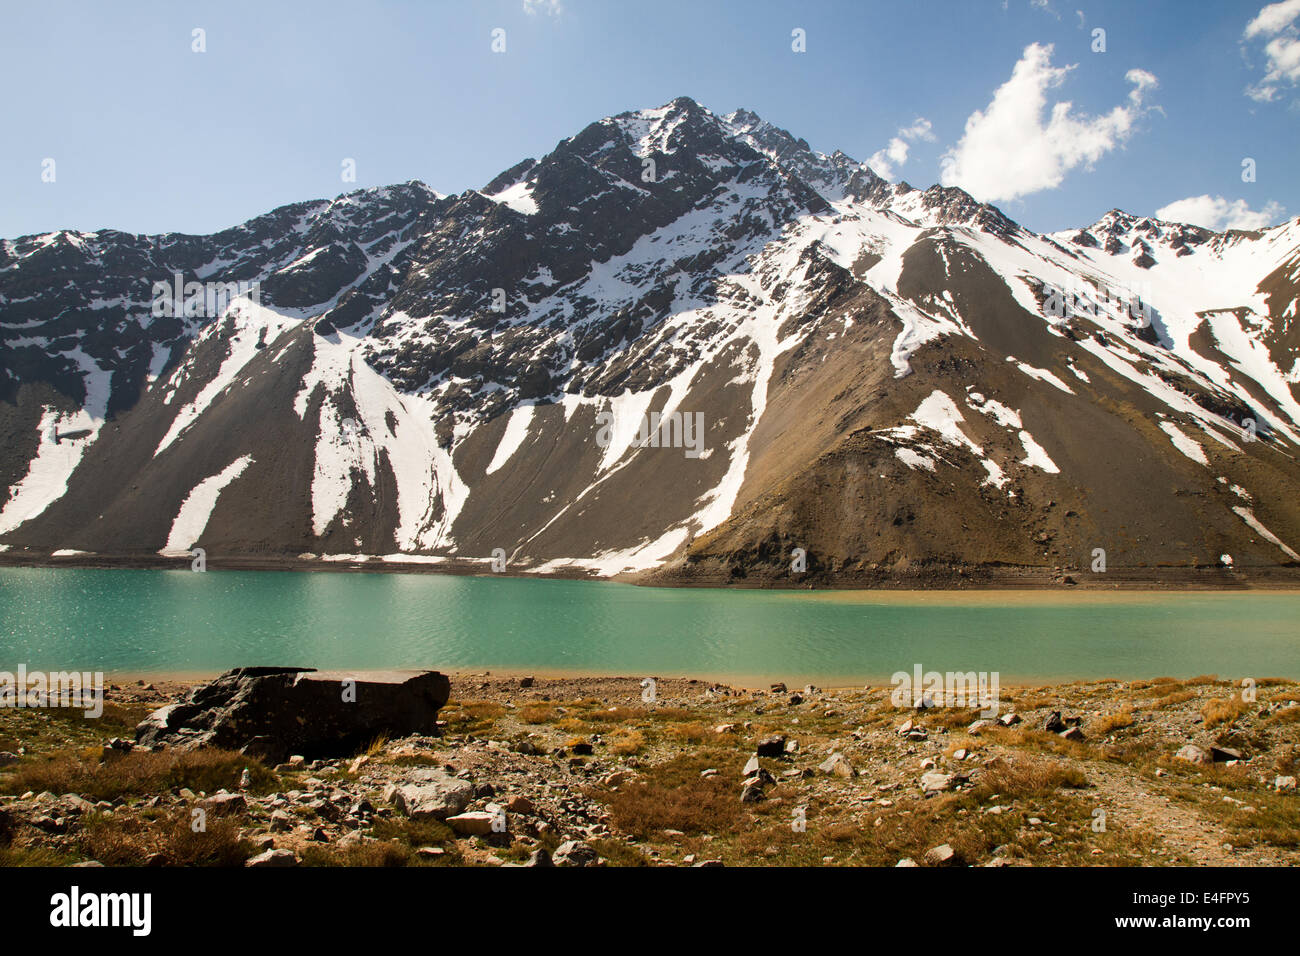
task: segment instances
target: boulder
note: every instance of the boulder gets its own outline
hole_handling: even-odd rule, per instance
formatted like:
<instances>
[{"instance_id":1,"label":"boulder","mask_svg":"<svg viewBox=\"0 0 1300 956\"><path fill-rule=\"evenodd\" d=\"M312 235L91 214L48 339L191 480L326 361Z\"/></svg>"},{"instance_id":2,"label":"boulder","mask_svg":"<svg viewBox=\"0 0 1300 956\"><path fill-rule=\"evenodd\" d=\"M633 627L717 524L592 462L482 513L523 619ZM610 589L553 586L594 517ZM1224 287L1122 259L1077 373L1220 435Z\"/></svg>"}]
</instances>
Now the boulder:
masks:
<instances>
[{"instance_id":1,"label":"boulder","mask_svg":"<svg viewBox=\"0 0 1300 956\"><path fill-rule=\"evenodd\" d=\"M1062 719L1062 715L1060 711L1053 711L1049 716L1046 721L1043 728L1047 733L1060 733L1066 729L1066 725Z\"/></svg>"},{"instance_id":2,"label":"boulder","mask_svg":"<svg viewBox=\"0 0 1300 956\"><path fill-rule=\"evenodd\" d=\"M235 668L208 684L195 688L180 701L153 712L135 730L138 745L192 749L204 747L240 750L277 764L292 754L315 759L348 756L380 736L437 735L437 712L445 705L451 688L447 677L437 671L334 672L292 667Z\"/></svg>"},{"instance_id":3,"label":"boulder","mask_svg":"<svg viewBox=\"0 0 1300 956\"><path fill-rule=\"evenodd\" d=\"M1243 756L1239 750L1224 746L1212 746L1210 751L1212 762L1219 762L1240 761Z\"/></svg>"},{"instance_id":4,"label":"boulder","mask_svg":"<svg viewBox=\"0 0 1300 956\"><path fill-rule=\"evenodd\" d=\"M779 757L783 755L785 750L786 737L778 735L774 735L763 739L758 744L756 750L757 757Z\"/></svg>"},{"instance_id":5,"label":"boulder","mask_svg":"<svg viewBox=\"0 0 1300 956\"><path fill-rule=\"evenodd\" d=\"M474 797L474 788L469 782L452 776L441 770L431 769L420 773L418 779L397 787L393 795L394 807L412 819L443 819L463 812Z\"/></svg>"}]
</instances>

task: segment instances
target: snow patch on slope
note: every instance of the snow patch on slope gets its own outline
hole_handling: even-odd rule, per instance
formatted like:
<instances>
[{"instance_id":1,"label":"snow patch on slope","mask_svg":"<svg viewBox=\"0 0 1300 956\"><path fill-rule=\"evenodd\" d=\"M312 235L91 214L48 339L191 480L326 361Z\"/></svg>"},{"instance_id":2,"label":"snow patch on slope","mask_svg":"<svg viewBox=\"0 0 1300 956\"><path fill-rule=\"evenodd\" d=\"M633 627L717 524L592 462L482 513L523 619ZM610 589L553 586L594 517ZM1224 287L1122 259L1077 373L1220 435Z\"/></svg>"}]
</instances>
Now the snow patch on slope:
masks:
<instances>
[{"instance_id":1,"label":"snow patch on slope","mask_svg":"<svg viewBox=\"0 0 1300 956\"><path fill-rule=\"evenodd\" d=\"M533 404L519 406L513 409L493 458L485 470L485 474L493 474L507 463L527 437L529 427L536 408Z\"/></svg>"},{"instance_id":2,"label":"snow patch on slope","mask_svg":"<svg viewBox=\"0 0 1300 956\"><path fill-rule=\"evenodd\" d=\"M178 551L188 551L202 536L219 497L224 489L244 472L254 458L247 454L234 461L220 472L205 479L193 488L182 504L172 524L166 544L160 553L174 553Z\"/></svg>"},{"instance_id":3,"label":"snow patch on slope","mask_svg":"<svg viewBox=\"0 0 1300 956\"><path fill-rule=\"evenodd\" d=\"M178 410L170 428L154 452L154 458L172 444L189 426L193 424L234 381L247 364L262 350L258 346L269 347L281 334L299 324L303 320L282 315L247 299L240 299L230 305L222 318L213 322L201 331L192 348L223 335L229 323L233 323L233 330L227 341L229 352L215 375L199 392L192 401ZM170 376L168 401L190 370L182 365Z\"/></svg>"},{"instance_id":4,"label":"snow patch on slope","mask_svg":"<svg viewBox=\"0 0 1300 956\"><path fill-rule=\"evenodd\" d=\"M1239 516L1249 526L1264 538L1278 547L1291 559L1300 561L1300 555L1280 540L1255 517L1251 509L1241 506L1233 506L1231 510Z\"/></svg>"},{"instance_id":5,"label":"snow patch on slope","mask_svg":"<svg viewBox=\"0 0 1300 956\"><path fill-rule=\"evenodd\" d=\"M111 373L102 369L90 356L78 348L65 354L80 366L85 383L86 399L82 409L69 413L46 405L37 428L39 441L36 453L29 464L27 473L11 490L11 495L0 514L0 533L6 533L40 514L66 493L68 479L80 463L87 448L95 441L104 422L111 386Z\"/></svg>"},{"instance_id":6,"label":"snow patch on slope","mask_svg":"<svg viewBox=\"0 0 1300 956\"><path fill-rule=\"evenodd\" d=\"M434 424L439 413L435 400L402 393L363 359L360 340L341 332L329 337L314 336L314 361L295 400L295 411L305 417L314 391L322 385L326 391L320 408L312 485L313 534L321 535L344 509L358 472L375 488L380 454L386 457L397 485L398 525L394 532L399 550L419 550L451 546L450 528L470 492L454 468L450 452L439 444ZM349 396L355 412L344 412L343 396ZM440 516L434 506L441 502Z\"/></svg>"},{"instance_id":7,"label":"snow patch on slope","mask_svg":"<svg viewBox=\"0 0 1300 956\"><path fill-rule=\"evenodd\" d=\"M1190 459L1202 465L1209 465L1202 446L1171 422L1167 421L1160 421L1159 426L1169 437L1174 446L1184 455Z\"/></svg>"}]
</instances>

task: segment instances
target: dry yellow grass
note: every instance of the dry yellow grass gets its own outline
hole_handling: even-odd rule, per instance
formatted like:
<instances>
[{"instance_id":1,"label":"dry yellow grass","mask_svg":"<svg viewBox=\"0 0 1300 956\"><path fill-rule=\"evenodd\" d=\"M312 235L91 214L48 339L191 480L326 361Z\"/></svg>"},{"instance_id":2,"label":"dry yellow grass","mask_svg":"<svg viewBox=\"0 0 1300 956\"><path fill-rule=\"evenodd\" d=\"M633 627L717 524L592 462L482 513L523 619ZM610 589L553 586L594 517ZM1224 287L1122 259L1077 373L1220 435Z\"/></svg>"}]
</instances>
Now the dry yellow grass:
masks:
<instances>
[{"instance_id":1,"label":"dry yellow grass","mask_svg":"<svg viewBox=\"0 0 1300 956\"><path fill-rule=\"evenodd\" d=\"M996 760L987 767L981 783L982 787L1006 797L1024 797L1048 794L1060 788L1080 789L1087 786L1086 776L1080 769L1060 761L1019 755L1009 758Z\"/></svg>"},{"instance_id":2,"label":"dry yellow grass","mask_svg":"<svg viewBox=\"0 0 1300 956\"><path fill-rule=\"evenodd\" d=\"M629 756L639 753L645 745L645 738L639 731L631 730L618 730L608 738L607 745L609 752L617 756Z\"/></svg>"},{"instance_id":3,"label":"dry yellow grass","mask_svg":"<svg viewBox=\"0 0 1300 956\"><path fill-rule=\"evenodd\" d=\"M1189 690L1179 690L1179 691L1165 695L1151 702L1149 706L1155 709L1162 709L1174 706L1184 703L1196 697L1196 692Z\"/></svg>"},{"instance_id":4,"label":"dry yellow grass","mask_svg":"<svg viewBox=\"0 0 1300 956\"><path fill-rule=\"evenodd\" d=\"M684 743L702 743L708 736L710 730L701 722L687 722L670 724L666 729L667 735L671 738Z\"/></svg>"},{"instance_id":5,"label":"dry yellow grass","mask_svg":"<svg viewBox=\"0 0 1300 956\"><path fill-rule=\"evenodd\" d=\"M259 761L235 752L212 749L192 751L131 752L105 762L99 761L97 753L84 751L56 756L44 761L34 760L20 765L3 783L0 790L12 793L51 791L57 794L72 793L85 795L94 800L110 800L122 796L155 793L175 787L188 787L196 791L211 792L221 788L236 789L244 768L250 769L253 792L269 792L278 782L276 776Z\"/></svg>"},{"instance_id":6,"label":"dry yellow grass","mask_svg":"<svg viewBox=\"0 0 1300 956\"><path fill-rule=\"evenodd\" d=\"M555 715L555 709L552 705L540 704L530 704L520 708L518 712L520 719L525 723L532 725L542 724L551 721Z\"/></svg>"},{"instance_id":7,"label":"dry yellow grass","mask_svg":"<svg viewBox=\"0 0 1300 956\"><path fill-rule=\"evenodd\" d=\"M1104 735L1115 730L1132 726L1134 722L1132 706L1125 705L1116 712L1099 717L1090 728L1096 735Z\"/></svg>"},{"instance_id":8,"label":"dry yellow grass","mask_svg":"<svg viewBox=\"0 0 1300 956\"><path fill-rule=\"evenodd\" d=\"M1204 719L1206 728L1212 728L1221 724L1230 724L1249 709L1249 705L1238 696L1234 696L1226 698L1208 700L1201 708L1201 714Z\"/></svg>"}]
</instances>

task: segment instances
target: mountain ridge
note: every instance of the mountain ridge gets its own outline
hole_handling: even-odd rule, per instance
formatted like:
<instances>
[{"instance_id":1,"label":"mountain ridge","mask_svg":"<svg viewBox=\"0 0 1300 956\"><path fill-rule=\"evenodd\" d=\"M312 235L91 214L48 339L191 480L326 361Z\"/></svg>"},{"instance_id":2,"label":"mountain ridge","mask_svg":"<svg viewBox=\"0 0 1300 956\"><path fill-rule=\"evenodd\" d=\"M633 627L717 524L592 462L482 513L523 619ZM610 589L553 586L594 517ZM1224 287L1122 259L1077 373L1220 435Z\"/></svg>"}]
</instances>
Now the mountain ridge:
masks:
<instances>
[{"instance_id":1,"label":"mountain ridge","mask_svg":"<svg viewBox=\"0 0 1300 956\"><path fill-rule=\"evenodd\" d=\"M1300 260L1300 219L1254 232L1216 232L1111 210L1090 226L1039 236L956 187L893 185L839 150L828 157L743 108L720 117L686 97L605 118L472 190L443 196L416 180L285 206L208 236L55 232L0 242L0 432L7 489L0 503L0 554L13 561L73 551L141 558L184 549L182 536L233 559L303 561L359 556L376 565L490 563L501 552L511 572L652 574L656 580L799 583L790 554L812 555L815 581L881 580L920 567L1079 568L1100 547L1117 568L1156 567L1290 567L1300 535L1296 505L1300 350L1294 315ZM256 282L260 300L236 299L212 315L154 315L155 283L176 274L194 283ZM677 429L703 415L704 446L696 459L659 443L649 415ZM1097 467L1097 451L1122 448L1133 457L1108 472Z\"/></svg>"}]
</instances>

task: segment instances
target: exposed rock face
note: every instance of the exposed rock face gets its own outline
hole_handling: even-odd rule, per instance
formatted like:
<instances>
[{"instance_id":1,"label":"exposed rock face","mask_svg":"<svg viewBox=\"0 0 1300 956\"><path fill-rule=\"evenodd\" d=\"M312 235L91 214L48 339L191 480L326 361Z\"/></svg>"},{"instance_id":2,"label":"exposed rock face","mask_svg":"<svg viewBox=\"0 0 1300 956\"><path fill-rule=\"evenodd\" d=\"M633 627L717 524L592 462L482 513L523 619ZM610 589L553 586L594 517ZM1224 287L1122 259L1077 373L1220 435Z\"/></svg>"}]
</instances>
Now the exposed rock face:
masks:
<instances>
[{"instance_id":1,"label":"exposed rock face","mask_svg":"<svg viewBox=\"0 0 1300 956\"><path fill-rule=\"evenodd\" d=\"M302 668L258 667L231 670L211 683L195 689L185 699L151 713L136 729L137 744L185 748L214 747L239 750L276 762L293 755L317 758L345 756L380 736L431 735L437 732L437 713L449 698L450 680L438 671L369 673L359 675Z\"/></svg>"}]
</instances>

